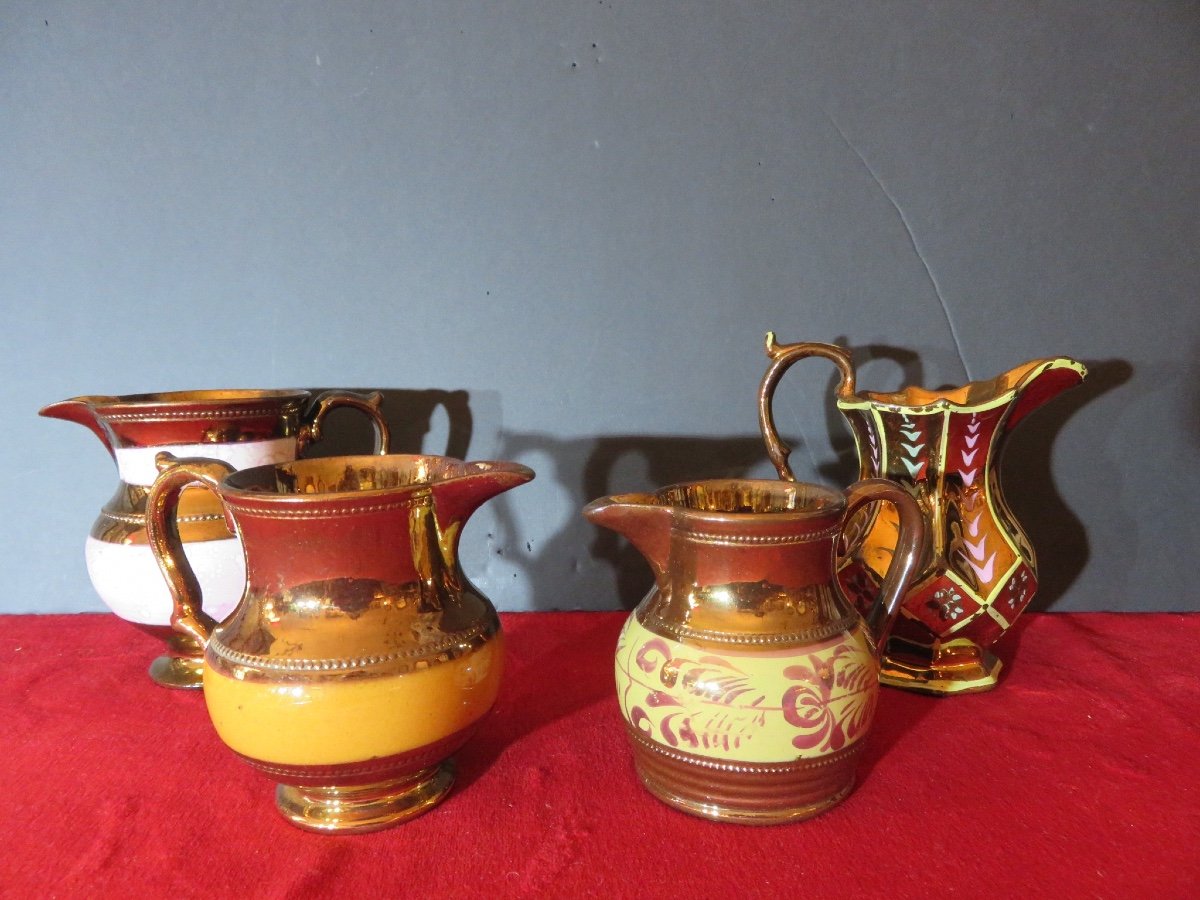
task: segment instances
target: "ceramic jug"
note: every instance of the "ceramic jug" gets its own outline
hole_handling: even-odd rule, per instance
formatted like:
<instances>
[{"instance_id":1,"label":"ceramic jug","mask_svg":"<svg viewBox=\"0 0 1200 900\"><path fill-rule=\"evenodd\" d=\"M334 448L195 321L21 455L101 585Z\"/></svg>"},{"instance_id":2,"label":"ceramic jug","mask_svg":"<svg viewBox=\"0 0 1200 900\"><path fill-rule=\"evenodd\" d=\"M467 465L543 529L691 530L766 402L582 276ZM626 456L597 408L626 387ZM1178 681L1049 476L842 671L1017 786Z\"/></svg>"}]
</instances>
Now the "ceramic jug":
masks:
<instances>
[{"instance_id":1,"label":"ceramic jug","mask_svg":"<svg viewBox=\"0 0 1200 900\"><path fill-rule=\"evenodd\" d=\"M120 481L111 499L103 506L86 541L85 556L90 580L102 600L116 615L166 640L168 653L154 660L148 672L159 685L177 688L200 688L201 648L188 637L171 632L170 623L172 603L146 541L145 524L146 496L158 473L154 457L163 450L182 456L198 455L223 460L235 468L294 460L307 445L320 439L326 413L339 406L350 406L370 416L375 432L375 452L387 453L389 441L388 428L379 411L382 395L333 390L315 396L304 390L210 390L115 396L80 396L44 407L39 415L83 424L97 436L116 461ZM203 491L184 497L178 528L189 549L195 573L204 587L207 613L219 622L233 609L244 588L242 552L213 497Z\"/></svg>"},{"instance_id":2,"label":"ceramic jug","mask_svg":"<svg viewBox=\"0 0 1200 900\"><path fill-rule=\"evenodd\" d=\"M858 451L861 477L885 477L900 483L918 501L925 516L929 543L885 651L881 678L885 684L936 694L988 690L995 686L1002 663L987 649L1008 629L1033 598L1038 583L1034 549L1004 500L999 479L999 464L1008 434L1032 411L1085 377L1085 366L1066 357L1032 360L993 379L942 391L911 387L895 393L858 392L850 352L834 345L812 342L781 345L768 333L766 349L771 360L759 393L760 424L770 457L782 478L790 481L789 449L779 438L772 415L773 393L784 372L798 360L817 355L834 363L840 374L835 401L852 428ZM855 523L838 570L843 589L862 609L872 601L896 543L896 514L885 507L866 510Z\"/></svg>"},{"instance_id":3,"label":"ceramic jug","mask_svg":"<svg viewBox=\"0 0 1200 900\"><path fill-rule=\"evenodd\" d=\"M174 600L172 625L206 647L203 672L205 702L218 735L237 755L278 782L276 805L289 822L316 832L373 831L412 817L438 804L453 783L452 757L496 698L502 667L501 625L492 604L466 579L458 560L459 536L469 516L486 500L532 479L533 471L512 462L465 462L445 457L392 455L313 459L237 471L220 461L179 460L165 468L148 495L148 538ZM220 626L207 614L177 531L180 494L192 483L213 490L245 549L246 590L233 614Z\"/></svg>"},{"instance_id":4,"label":"ceramic jug","mask_svg":"<svg viewBox=\"0 0 1200 900\"><path fill-rule=\"evenodd\" d=\"M702 817L755 825L794 821L814 816L843 800L854 784L856 762L871 724L879 688L877 657L916 562L924 531L920 510L906 491L885 480L861 481L843 493L815 485L764 480L717 480L677 484L652 493L605 497L586 506L584 516L627 537L649 562L656 578L654 587L628 619L619 638L615 667L618 698L638 775L651 793L677 809ZM835 550L849 515L872 500L894 504L900 525L899 543L880 594L865 620L843 596L834 577Z\"/></svg>"}]
</instances>

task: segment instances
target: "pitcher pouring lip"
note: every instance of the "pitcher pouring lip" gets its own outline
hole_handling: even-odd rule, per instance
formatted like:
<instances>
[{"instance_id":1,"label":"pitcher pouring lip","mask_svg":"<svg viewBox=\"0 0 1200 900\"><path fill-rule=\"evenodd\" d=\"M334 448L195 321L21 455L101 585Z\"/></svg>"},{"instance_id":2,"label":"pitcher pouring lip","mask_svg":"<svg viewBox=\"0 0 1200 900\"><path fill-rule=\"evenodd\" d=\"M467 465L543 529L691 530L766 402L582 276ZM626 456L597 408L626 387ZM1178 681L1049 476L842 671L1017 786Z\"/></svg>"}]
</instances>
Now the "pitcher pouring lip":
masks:
<instances>
[{"instance_id":1,"label":"pitcher pouring lip","mask_svg":"<svg viewBox=\"0 0 1200 900\"><path fill-rule=\"evenodd\" d=\"M302 389L204 389L118 395L82 395L45 406L38 412L41 416L75 422L89 428L115 458L117 450L129 447L216 442L227 439L228 424L256 422L251 434L268 433L272 436L282 427L270 423L298 420L313 393ZM245 439L246 434L231 433L233 439Z\"/></svg>"},{"instance_id":2,"label":"pitcher pouring lip","mask_svg":"<svg viewBox=\"0 0 1200 900\"><path fill-rule=\"evenodd\" d=\"M81 396L46 405L39 410L38 415L43 417L59 419L83 425L96 435L109 453L115 458L114 441L95 409L93 402L100 399L110 399L90 396Z\"/></svg>"},{"instance_id":3,"label":"pitcher pouring lip","mask_svg":"<svg viewBox=\"0 0 1200 900\"><path fill-rule=\"evenodd\" d=\"M318 498L332 502L358 499L368 501L371 497L392 493L425 490L437 494L439 506L462 516L468 515L492 497L532 480L535 476L533 470L519 463L504 461L465 461L449 457L421 454L367 455L301 459L286 463L242 469L223 481L223 494L235 503L242 501L286 505L307 504Z\"/></svg>"}]
</instances>

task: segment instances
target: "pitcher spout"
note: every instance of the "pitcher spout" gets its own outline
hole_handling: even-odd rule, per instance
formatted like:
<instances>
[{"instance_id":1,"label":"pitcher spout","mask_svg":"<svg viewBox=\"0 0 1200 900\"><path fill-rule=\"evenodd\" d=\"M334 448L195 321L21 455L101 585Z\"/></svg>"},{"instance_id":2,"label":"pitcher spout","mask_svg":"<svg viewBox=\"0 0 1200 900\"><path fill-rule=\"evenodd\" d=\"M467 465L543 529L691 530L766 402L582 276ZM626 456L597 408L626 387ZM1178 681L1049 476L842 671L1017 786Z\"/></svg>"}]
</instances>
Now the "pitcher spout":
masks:
<instances>
[{"instance_id":1,"label":"pitcher spout","mask_svg":"<svg viewBox=\"0 0 1200 900\"><path fill-rule=\"evenodd\" d=\"M648 562L654 573L656 581L660 581L667 571L670 548L670 536L673 513L671 508L657 503L652 494L627 494L601 498L591 502L582 511L584 516L593 523L614 531L629 540Z\"/></svg>"},{"instance_id":2,"label":"pitcher spout","mask_svg":"<svg viewBox=\"0 0 1200 900\"><path fill-rule=\"evenodd\" d=\"M464 521L486 502L500 494L531 481L536 476L532 469L518 463L505 461L481 461L462 464L462 471L435 485L433 491L440 518L452 520Z\"/></svg>"},{"instance_id":3,"label":"pitcher spout","mask_svg":"<svg viewBox=\"0 0 1200 900\"><path fill-rule=\"evenodd\" d=\"M1015 395L1013 407L1006 421L1005 430L1010 431L1029 414L1064 391L1081 383L1087 375L1087 369L1082 363L1067 357L1058 357L1030 361L1009 371L1000 378L1010 384Z\"/></svg>"},{"instance_id":4,"label":"pitcher spout","mask_svg":"<svg viewBox=\"0 0 1200 900\"><path fill-rule=\"evenodd\" d=\"M101 418L95 410L94 402L97 398L84 396L69 399L48 405L39 410L40 416L65 420L85 426L97 436L111 455L115 456L112 438L105 427Z\"/></svg>"}]
</instances>

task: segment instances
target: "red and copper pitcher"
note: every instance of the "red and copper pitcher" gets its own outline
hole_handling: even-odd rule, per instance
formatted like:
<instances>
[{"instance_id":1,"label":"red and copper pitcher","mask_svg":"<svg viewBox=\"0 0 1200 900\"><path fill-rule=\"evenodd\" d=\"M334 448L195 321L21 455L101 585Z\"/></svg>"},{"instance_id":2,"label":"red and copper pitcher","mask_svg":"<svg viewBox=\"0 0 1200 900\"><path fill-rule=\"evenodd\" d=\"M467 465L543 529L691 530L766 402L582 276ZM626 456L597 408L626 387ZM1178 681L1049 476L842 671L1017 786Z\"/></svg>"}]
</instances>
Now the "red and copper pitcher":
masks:
<instances>
[{"instance_id":1,"label":"red and copper pitcher","mask_svg":"<svg viewBox=\"0 0 1200 900\"><path fill-rule=\"evenodd\" d=\"M680 810L711 819L764 824L808 819L842 801L854 784L856 762L872 722L878 691L878 650L887 635L917 559L923 533L922 517L914 500L896 484L882 480L861 481L842 493L816 485L757 480L718 480L679 484L648 494L631 494L595 500L583 510L586 517L629 538L651 564L657 583L627 621L619 639L616 660L617 693L638 774L651 793ZM873 500L894 504L900 524L899 543L880 595L865 620L840 592L834 573L835 551L850 514Z\"/></svg>"},{"instance_id":2,"label":"red and copper pitcher","mask_svg":"<svg viewBox=\"0 0 1200 900\"><path fill-rule=\"evenodd\" d=\"M205 701L217 733L234 752L279 783L275 803L290 823L318 832L348 832L381 829L419 814L439 802L453 783L452 756L496 698L502 667L501 626L492 604L466 579L458 560L459 537L470 515L486 500L530 480L534 472L513 462L464 462L443 457L391 455L313 459L234 472L227 464L206 460L170 460L149 494L147 524L150 543L174 599L173 626L206 647L203 671ZM194 483L210 488L245 546L246 590L235 611L221 626L207 615L177 532L180 493Z\"/></svg>"},{"instance_id":3,"label":"red and copper pitcher","mask_svg":"<svg viewBox=\"0 0 1200 900\"><path fill-rule=\"evenodd\" d=\"M760 423L770 457L784 480L792 480L787 448L776 432L771 407L775 387L790 365L815 355L833 362L841 373L835 401L854 432L860 463L860 477L885 477L900 483L921 504L930 543L883 657L883 683L937 695L992 689L1002 664L988 648L1008 629L1033 598L1038 585L1035 551L1004 499L999 478L1000 460L1008 434L1032 411L1085 378L1086 367L1066 357L1036 359L992 379L938 392L912 386L895 393L858 392L850 352L834 345L812 342L781 345L768 333L766 351L771 360L759 391ZM863 607L872 602L896 541L896 519L888 508L867 509L855 524L838 571L846 593Z\"/></svg>"},{"instance_id":4,"label":"red and copper pitcher","mask_svg":"<svg viewBox=\"0 0 1200 900\"><path fill-rule=\"evenodd\" d=\"M90 580L100 597L116 615L166 639L169 654L155 659L149 673L158 684L178 688L200 688L201 649L194 641L170 629L171 600L147 544L145 526L146 496L158 473L154 457L160 452L219 459L236 468L294 460L307 445L320 438L326 412L345 405L365 412L374 424L376 453L388 452L389 430L380 413L381 395L334 390L316 396L304 390L206 390L117 396L80 396L44 407L39 415L81 423L96 435L117 463L120 481L111 499L102 508L87 539L85 553ZM217 501L207 492L194 492L183 498L178 526L197 576L204 588L206 613L219 622L233 609L245 586L241 547L227 527Z\"/></svg>"}]
</instances>

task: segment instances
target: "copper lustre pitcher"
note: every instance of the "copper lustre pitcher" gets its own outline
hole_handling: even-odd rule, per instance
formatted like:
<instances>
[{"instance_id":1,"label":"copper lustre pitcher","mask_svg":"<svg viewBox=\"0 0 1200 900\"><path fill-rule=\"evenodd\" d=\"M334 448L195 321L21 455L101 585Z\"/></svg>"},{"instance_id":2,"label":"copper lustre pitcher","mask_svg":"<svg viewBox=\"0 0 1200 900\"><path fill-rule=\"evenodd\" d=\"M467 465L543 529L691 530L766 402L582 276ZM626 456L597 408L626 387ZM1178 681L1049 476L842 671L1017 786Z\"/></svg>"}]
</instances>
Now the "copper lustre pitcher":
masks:
<instances>
[{"instance_id":1,"label":"copper lustre pitcher","mask_svg":"<svg viewBox=\"0 0 1200 900\"><path fill-rule=\"evenodd\" d=\"M457 559L460 534L470 515L488 499L530 480L534 472L514 462L464 462L446 457L393 455L313 459L234 472L225 462L171 459L149 493L147 525L150 543L174 599L173 625L206 647L203 672L205 702L218 735L237 755L278 782L275 805L292 824L319 832L370 831L404 821L438 804L453 783L452 757L496 698L502 667L501 625L492 604L466 578ZM207 614L177 531L180 493L194 483L213 490L245 550L246 590L233 614L220 626Z\"/></svg>"},{"instance_id":2,"label":"copper lustre pitcher","mask_svg":"<svg viewBox=\"0 0 1200 900\"><path fill-rule=\"evenodd\" d=\"M893 483L878 479L858 482L843 493L815 485L762 480L717 480L677 484L652 493L601 498L585 507L584 516L627 537L650 562L656 585L628 619L619 639L616 658L617 693L638 774L652 794L678 809L705 818L754 824L796 821L816 815L843 800L854 784L856 762L872 721L878 690L878 656L915 566L923 536L923 519L913 498ZM874 500L895 505L900 539L880 593L864 619L842 595L834 574L835 551L850 514Z\"/></svg>"},{"instance_id":3,"label":"copper lustre pitcher","mask_svg":"<svg viewBox=\"0 0 1200 900\"><path fill-rule=\"evenodd\" d=\"M375 452L387 453L390 433L379 411L382 395L333 390L315 396L304 390L208 390L115 396L80 396L44 407L39 415L75 422L92 430L115 460L120 479L116 490L93 524L84 549L88 572L97 594L116 615L167 640L168 653L151 663L149 674L161 686L199 689L202 650L193 640L170 629L171 600L147 544L145 528L146 496L158 473L154 457L163 450L182 456L201 455L222 460L237 468L294 460L306 446L320 438L326 413L339 406L349 406L369 415L375 431ZM183 499L178 529L190 552L194 570L204 588L206 612L217 621L225 618L240 597L245 584L241 550L214 498L203 491Z\"/></svg>"},{"instance_id":4,"label":"copper lustre pitcher","mask_svg":"<svg viewBox=\"0 0 1200 900\"><path fill-rule=\"evenodd\" d=\"M895 393L857 392L855 372L849 352L835 345L811 342L780 345L769 332L766 347L770 361L759 392L760 425L771 458L783 480L794 480L788 462L789 448L778 438L771 407L775 387L789 366L814 355L833 362L841 375L835 401L852 428L858 451L861 477L886 477L900 483L918 501L926 519L929 544L887 647L881 677L885 684L936 694L988 690L995 686L1002 663L988 648L1008 629L1033 598L1038 584L1035 551L1004 500L999 479L999 462L1008 434L1035 409L1086 377L1085 366L1067 357L1036 359L992 379L938 392L912 386ZM838 570L843 589L863 609L872 601L896 543L896 515L889 508L867 509L854 525Z\"/></svg>"}]
</instances>

